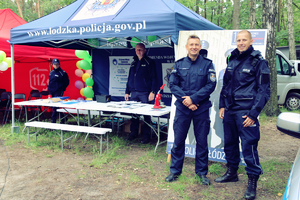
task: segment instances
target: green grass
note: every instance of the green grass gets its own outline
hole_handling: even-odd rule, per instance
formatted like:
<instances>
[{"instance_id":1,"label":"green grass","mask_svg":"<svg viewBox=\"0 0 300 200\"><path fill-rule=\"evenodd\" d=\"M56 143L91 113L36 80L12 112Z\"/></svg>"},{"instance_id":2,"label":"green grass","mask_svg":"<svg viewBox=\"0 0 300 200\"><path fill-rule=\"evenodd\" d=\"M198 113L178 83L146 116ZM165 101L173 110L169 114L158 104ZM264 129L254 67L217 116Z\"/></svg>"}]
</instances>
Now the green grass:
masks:
<instances>
[{"instance_id":1,"label":"green grass","mask_svg":"<svg viewBox=\"0 0 300 200\"><path fill-rule=\"evenodd\" d=\"M80 165L93 167L99 169L104 168L107 170L97 170L97 173L102 174L109 173L117 176L119 184L124 184L128 187L137 184L149 184L153 187L165 190L170 190L177 195L179 199L195 199L192 195L191 188L204 199L237 199L237 194L232 194L224 189L217 189L212 179L210 179L213 185L208 187L199 185L199 181L195 177L194 168L195 162L193 158L186 158L185 160L182 174L178 180L172 183L166 183L164 180L169 173L170 163L166 163L167 157L165 144L158 147L156 155L154 155L154 151L155 145L151 144L144 145L137 143L128 143L116 133L109 134L109 150L107 154L105 142L103 145L102 155L100 155L99 146L99 140L93 136L89 136L85 145L84 142L85 134L79 134L76 139L74 137L71 142L71 149L68 149L68 141L63 144L66 150L78 155L92 155L92 159L87 163L79 162ZM5 145L13 148L17 145L21 145L35 152L42 152L49 149L52 153L46 152L44 157L51 158L61 153L60 137L53 131L48 130L39 135L36 142L34 137L30 137L30 142L28 146L27 132L15 134L11 134L11 124L1 127L0 138L4 141ZM264 192L276 196L278 192L283 194L291 167L292 163L286 163L275 160L260 162L264 170L264 174L259 179L258 185ZM209 176L215 178L223 175L226 171L226 167L225 163L209 162ZM268 117L262 114L260 117L260 124L268 122L276 123L276 117ZM79 179L88 179L89 177L87 170L74 172ZM139 153L133 162L128 161L131 152L135 151L137 148ZM128 189L124 196L126 198L134 198L134 193ZM238 173L246 176L245 167L240 165ZM148 173L150 178L146 180L144 176L142 178L141 173ZM20 133L23 129L24 125L20 124ZM65 138L69 134L65 133ZM156 166L160 166L159 171ZM42 182L42 178L37 181Z\"/></svg>"}]
</instances>

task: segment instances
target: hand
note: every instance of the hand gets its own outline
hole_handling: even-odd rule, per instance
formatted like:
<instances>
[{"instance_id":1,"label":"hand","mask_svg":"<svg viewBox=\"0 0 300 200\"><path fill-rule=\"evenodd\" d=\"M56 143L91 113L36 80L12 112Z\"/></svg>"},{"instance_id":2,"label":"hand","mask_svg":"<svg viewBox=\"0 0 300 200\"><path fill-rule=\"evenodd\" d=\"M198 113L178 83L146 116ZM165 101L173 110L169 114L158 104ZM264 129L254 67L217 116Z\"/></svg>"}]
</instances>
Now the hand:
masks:
<instances>
[{"instance_id":1,"label":"hand","mask_svg":"<svg viewBox=\"0 0 300 200\"><path fill-rule=\"evenodd\" d=\"M220 119L224 119L225 108L220 108L219 113L219 117Z\"/></svg>"},{"instance_id":2,"label":"hand","mask_svg":"<svg viewBox=\"0 0 300 200\"><path fill-rule=\"evenodd\" d=\"M149 102L150 101L154 100L154 96L155 94L151 92L150 93L148 97Z\"/></svg>"},{"instance_id":3,"label":"hand","mask_svg":"<svg viewBox=\"0 0 300 200\"><path fill-rule=\"evenodd\" d=\"M197 110L199 108L194 104L190 104L192 105L188 106L189 109L193 111Z\"/></svg>"},{"instance_id":4,"label":"hand","mask_svg":"<svg viewBox=\"0 0 300 200\"><path fill-rule=\"evenodd\" d=\"M127 101L129 100L129 94L125 94L124 98L126 102Z\"/></svg>"},{"instance_id":5,"label":"hand","mask_svg":"<svg viewBox=\"0 0 300 200\"><path fill-rule=\"evenodd\" d=\"M184 98L184 99L182 103L187 107L188 107L193 103L191 99L190 100L190 96L185 96L181 97Z\"/></svg>"},{"instance_id":6,"label":"hand","mask_svg":"<svg viewBox=\"0 0 300 200\"><path fill-rule=\"evenodd\" d=\"M255 122L255 121L248 117L246 116L248 115L245 115L241 117L245 119L246 117L246 119L243 123L244 127L252 126Z\"/></svg>"}]
</instances>

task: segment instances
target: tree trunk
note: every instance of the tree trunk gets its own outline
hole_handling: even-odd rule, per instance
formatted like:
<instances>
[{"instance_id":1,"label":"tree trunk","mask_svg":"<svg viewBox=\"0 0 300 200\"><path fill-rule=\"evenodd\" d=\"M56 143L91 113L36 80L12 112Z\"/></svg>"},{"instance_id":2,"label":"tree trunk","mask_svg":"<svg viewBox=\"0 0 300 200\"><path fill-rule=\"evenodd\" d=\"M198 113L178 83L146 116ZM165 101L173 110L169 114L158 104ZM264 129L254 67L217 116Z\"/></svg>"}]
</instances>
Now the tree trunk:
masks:
<instances>
[{"instance_id":1,"label":"tree trunk","mask_svg":"<svg viewBox=\"0 0 300 200\"><path fill-rule=\"evenodd\" d=\"M40 2L41 1L37 0L37 5L38 15L39 19L41 17L40 8Z\"/></svg>"},{"instance_id":2,"label":"tree trunk","mask_svg":"<svg viewBox=\"0 0 300 200\"><path fill-rule=\"evenodd\" d=\"M196 0L196 13L199 14L200 14L200 11L199 6L200 0Z\"/></svg>"},{"instance_id":3,"label":"tree trunk","mask_svg":"<svg viewBox=\"0 0 300 200\"><path fill-rule=\"evenodd\" d=\"M295 60L297 59L296 55L295 42L294 30L293 15L292 0L287 0L287 11L288 27L289 45L289 50L290 60Z\"/></svg>"},{"instance_id":4,"label":"tree trunk","mask_svg":"<svg viewBox=\"0 0 300 200\"><path fill-rule=\"evenodd\" d=\"M204 18L207 19L207 8L206 10L207 4L206 6L207 0L204 0Z\"/></svg>"},{"instance_id":5,"label":"tree trunk","mask_svg":"<svg viewBox=\"0 0 300 200\"><path fill-rule=\"evenodd\" d=\"M276 0L267 0L269 1L265 1L266 5L266 12L267 22L266 20L268 32L267 38L266 59L268 61L271 74L270 78L270 82L271 96L269 100L264 109L264 113L265 112L267 116L274 116L278 115L280 111L279 111L277 99L277 80L276 59L276 26L275 22L276 18Z\"/></svg>"},{"instance_id":6,"label":"tree trunk","mask_svg":"<svg viewBox=\"0 0 300 200\"><path fill-rule=\"evenodd\" d=\"M266 9L266 0L262 0L262 28L265 29L267 28L267 21L266 23L267 19L267 13L265 7Z\"/></svg>"},{"instance_id":7,"label":"tree trunk","mask_svg":"<svg viewBox=\"0 0 300 200\"><path fill-rule=\"evenodd\" d=\"M18 9L20 17L24 19L22 9L23 11L22 7L23 9L23 0L16 0L16 2Z\"/></svg>"},{"instance_id":8,"label":"tree trunk","mask_svg":"<svg viewBox=\"0 0 300 200\"><path fill-rule=\"evenodd\" d=\"M240 23L240 0L234 0L234 4L233 15L233 29L239 29Z\"/></svg>"},{"instance_id":9,"label":"tree trunk","mask_svg":"<svg viewBox=\"0 0 300 200\"><path fill-rule=\"evenodd\" d=\"M256 0L250 0L250 9L249 24L249 29L255 29L255 19L256 11L255 13L256 7Z\"/></svg>"},{"instance_id":10,"label":"tree trunk","mask_svg":"<svg viewBox=\"0 0 300 200\"><path fill-rule=\"evenodd\" d=\"M281 21L280 20L281 6L281 0L278 0L278 8L277 19L278 17L277 24L277 32L281 31L280 30L280 25Z\"/></svg>"}]
</instances>

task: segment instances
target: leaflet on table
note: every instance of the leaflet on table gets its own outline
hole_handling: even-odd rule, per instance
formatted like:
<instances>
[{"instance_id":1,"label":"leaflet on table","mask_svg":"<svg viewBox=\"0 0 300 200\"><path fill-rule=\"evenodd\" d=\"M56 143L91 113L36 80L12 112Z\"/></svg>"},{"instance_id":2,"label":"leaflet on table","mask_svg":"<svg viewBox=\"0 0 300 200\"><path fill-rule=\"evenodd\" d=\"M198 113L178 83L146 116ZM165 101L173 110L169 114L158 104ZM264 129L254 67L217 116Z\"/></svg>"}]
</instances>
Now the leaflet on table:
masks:
<instances>
[{"instance_id":1,"label":"leaflet on table","mask_svg":"<svg viewBox=\"0 0 300 200\"><path fill-rule=\"evenodd\" d=\"M118 108L126 108L133 109L142 107L146 105L147 104L143 104L139 102L133 101L123 101L119 102L112 102L106 103L107 105L107 107Z\"/></svg>"}]
</instances>

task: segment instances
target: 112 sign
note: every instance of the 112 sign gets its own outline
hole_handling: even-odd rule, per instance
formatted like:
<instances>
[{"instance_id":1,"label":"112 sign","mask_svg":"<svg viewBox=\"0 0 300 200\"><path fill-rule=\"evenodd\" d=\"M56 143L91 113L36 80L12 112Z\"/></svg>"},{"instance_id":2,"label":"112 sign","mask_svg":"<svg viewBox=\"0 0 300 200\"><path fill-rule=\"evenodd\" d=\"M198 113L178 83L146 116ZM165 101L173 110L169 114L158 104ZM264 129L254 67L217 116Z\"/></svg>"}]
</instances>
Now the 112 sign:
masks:
<instances>
[{"instance_id":1,"label":"112 sign","mask_svg":"<svg viewBox=\"0 0 300 200\"><path fill-rule=\"evenodd\" d=\"M47 90L47 85L49 81L48 75L49 73L47 69L40 69L36 67L36 68L31 69L29 72L30 81L30 85L31 89L36 89L40 91L45 90Z\"/></svg>"}]
</instances>

